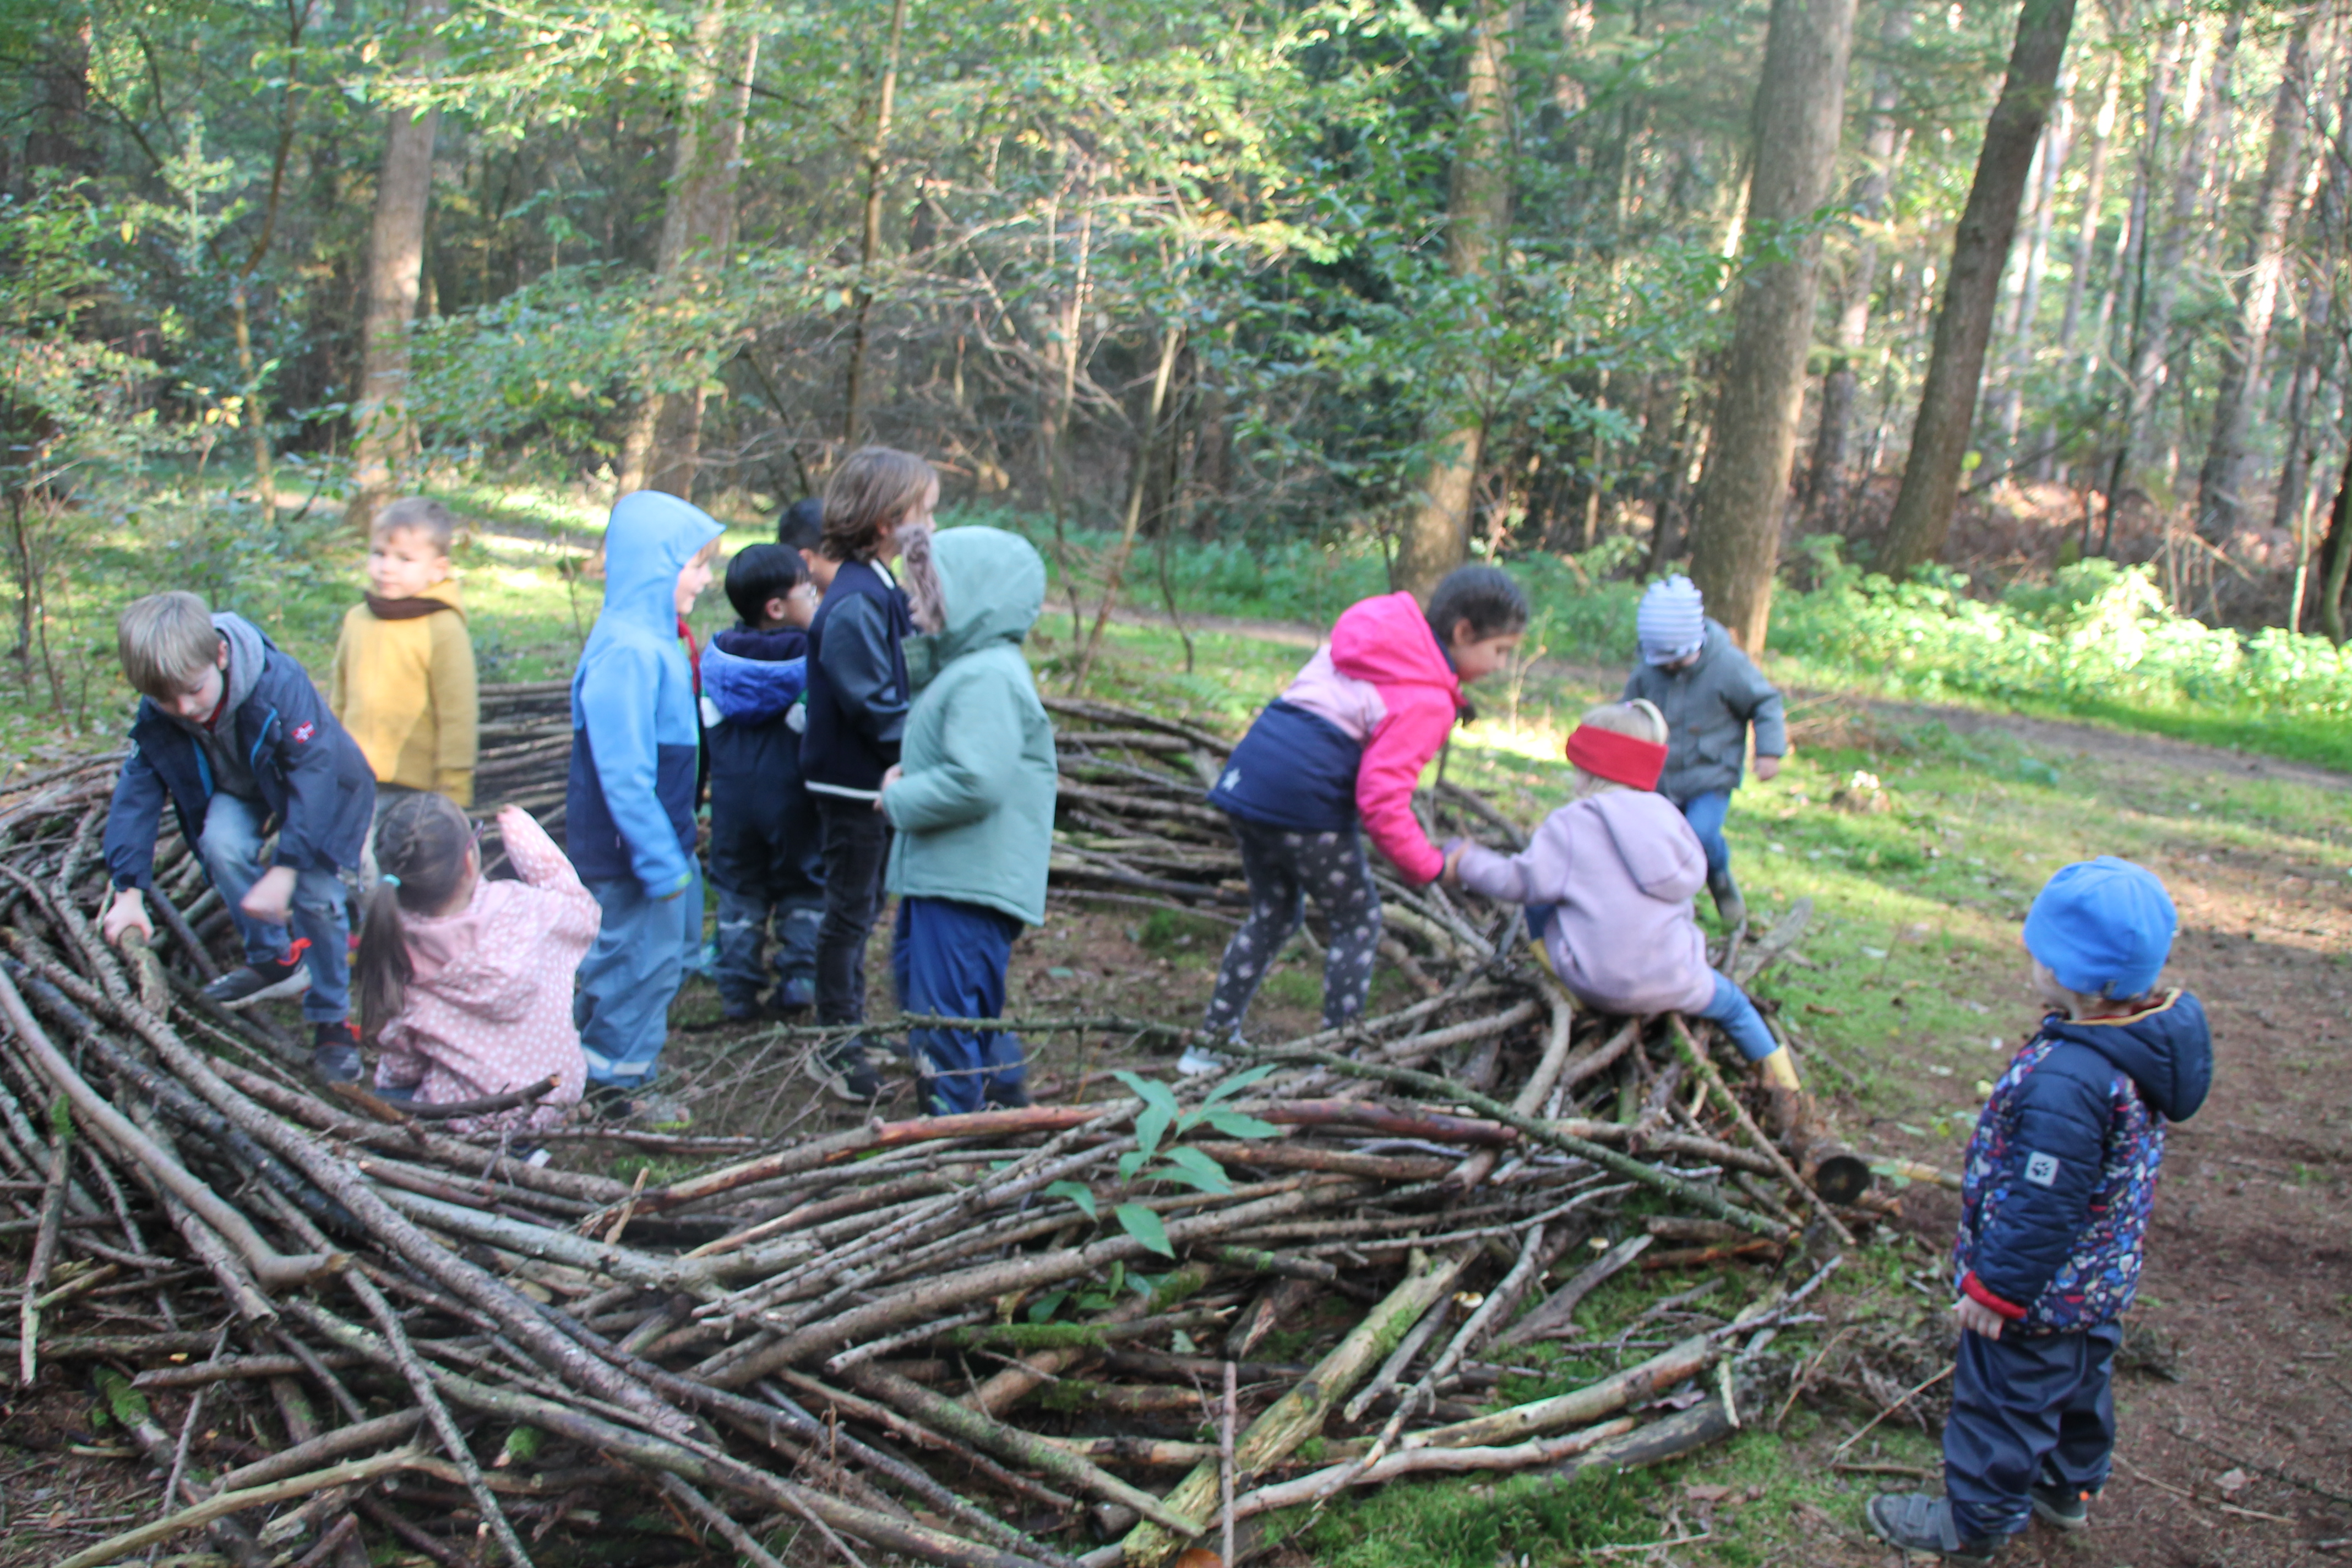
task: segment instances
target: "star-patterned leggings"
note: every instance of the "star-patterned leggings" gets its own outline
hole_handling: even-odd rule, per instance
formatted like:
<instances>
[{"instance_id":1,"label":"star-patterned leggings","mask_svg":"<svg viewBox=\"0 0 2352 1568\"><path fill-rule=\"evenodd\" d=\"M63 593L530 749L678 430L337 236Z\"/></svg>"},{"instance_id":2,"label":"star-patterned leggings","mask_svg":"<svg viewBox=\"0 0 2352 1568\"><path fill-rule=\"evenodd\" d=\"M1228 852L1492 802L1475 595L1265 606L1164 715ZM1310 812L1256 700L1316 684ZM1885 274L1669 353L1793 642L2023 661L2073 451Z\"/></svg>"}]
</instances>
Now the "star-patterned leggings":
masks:
<instances>
[{"instance_id":1,"label":"star-patterned leggings","mask_svg":"<svg viewBox=\"0 0 2352 1568\"><path fill-rule=\"evenodd\" d=\"M1276 828L1235 818L1234 826L1252 901L1249 916L1226 947L1203 1027L1219 1036L1234 1036L1273 959L1303 921L1305 898L1311 895L1328 921L1323 1015L1325 1027L1335 1027L1361 1013L1367 999L1381 929L1381 904L1358 831L1313 833Z\"/></svg>"}]
</instances>

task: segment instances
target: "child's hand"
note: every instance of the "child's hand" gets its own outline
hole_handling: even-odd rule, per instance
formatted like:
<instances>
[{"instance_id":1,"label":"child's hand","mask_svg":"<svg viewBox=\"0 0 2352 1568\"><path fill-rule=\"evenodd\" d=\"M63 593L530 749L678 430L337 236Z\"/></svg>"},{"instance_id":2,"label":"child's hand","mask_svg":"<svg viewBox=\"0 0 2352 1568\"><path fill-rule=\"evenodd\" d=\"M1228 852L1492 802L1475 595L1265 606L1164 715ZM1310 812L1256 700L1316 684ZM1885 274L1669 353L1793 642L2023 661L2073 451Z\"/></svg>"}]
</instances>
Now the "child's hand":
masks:
<instances>
[{"instance_id":1,"label":"child's hand","mask_svg":"<svg viewBox=\"0 0 2352 1568\"><path fill-rule=\"evenodd\" d=\"M265 872L240 902L240 907L246 914L267 924L284 925L289 922L291 897L297 882L297 874L291 867L277 866Z\"/></svg>"},{"instance_id":2,"label":"child's hand","mask_svg":"<svg viewBox=\"0 0 2352 1568\"><path fill-rule=\"evenodd\" d=\"M1781 768L1783 758L1775 756L1759 755L1755 758L1755 773L1759 782L1769 781L1775 777Z\"/></svg>"},{"instance_id":3,"label":"child's hand","mask_svg":"<svg viewBox=\"0 0 2352 1568\"><path fill-rule=\"evenodd\" d=\"M1955 1303L1954 1311L1960 1328L1991 1340L2000 1340L2007 1321L2002 1316L1972 1297L1963 1295Z\"/></svg>"},{"instance_id":4,"label":"child's hand","mask_svg":"<svg viewBox=\"0 0 2352 1568\"><path fill-rule=\"evenodd\" d=\"M1459 865L1470 844L1466 840L1456 842L1446 850L1441 879L1442 883L1448 887L1459 887Z\"/></svg>"},{"instance_id":5,"label":"child's hand","mask_svg":"<svg viewBox=\"0 0 2352 1568\"><path fill-rule=\"evenodd\" d=\"M887 768L883 775L874 807L877 812L884 809L882 797L904 775L901 765L894 764Z\"/></svg>"},{"instance_id":6,"label":"child's hand","mask_svg":"<svg viewBox=\"0 0 2352 1568\"><path fill-rule=\"evenodd\" d=\"M154 937L153 927L146 911L142 893L136 888L121 889L103 917L101 930L103 940L110 945L120 946L126 931L136 931L142 940L152 944Z\"/></svg>"}]
</instances>

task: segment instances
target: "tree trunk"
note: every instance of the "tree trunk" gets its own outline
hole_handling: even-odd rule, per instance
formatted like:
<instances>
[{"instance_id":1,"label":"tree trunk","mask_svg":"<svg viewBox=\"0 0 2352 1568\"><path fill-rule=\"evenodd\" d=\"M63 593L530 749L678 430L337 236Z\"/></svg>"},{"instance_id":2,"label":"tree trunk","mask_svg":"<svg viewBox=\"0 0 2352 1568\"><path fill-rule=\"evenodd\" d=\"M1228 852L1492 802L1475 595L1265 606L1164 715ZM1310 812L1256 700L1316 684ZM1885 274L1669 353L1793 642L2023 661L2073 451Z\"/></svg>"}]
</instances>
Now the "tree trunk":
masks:
<instances>
[{"instance_id":1,"label":"tree trunk","mask_svg":"<svg viewBox=\"0 0 2352 1568\"><path fill-rule=\"evenodd\" d=\"M1948 535L1969 444L1999 285L2017 225L2020 197L2049 110L2074 13L2074 0L2024 0L2003 90L1990 117L1967 205L1959 220L1909 455L1880 561L1881 569L1897 578L1939 555Z\"/></svg>"},{"instance_id":2,"label":"tree trunk","mask_svg":"<svg viewBox=\"0 0 2352 1568\"><path fill-rule=\"evenodd\" d=\"M2329 513L2327 531L2320 554L2318 571L2318 620L2325 635L2340 647L2347 640L2343 599L2347 575L2352 575L2352 447L2347 447L2345 468Z\"/></svg>"},{"instance_id":3,"label":"tree trunk","mask_svg":"<svg viewBox=\"0 0 2352 1568\"><path fill-rule=\"evenodd\" d=\"M2105 81L2100 108L2094 122L2084 195L2064 309L2059 336L2061 358L2071 355L2082 316L2100 223L2109 146L2118 109L2122 73L2119 67L2111 63Z\"/></svg>"},{"instance_id":4,"label":"tree trunk","mask_svg":"<svg viewBox=\"0 0 2352 1568\"><path fill-rule=\"evenodd\" d=\"M347 525L364 533L376 510L393 492L394 465L410 456L414 444L407 417L408 334L417 306L437 127L437 110L429 106L420 112L396 109L390 117L377 185L369 245L362 375L353 410L353 482L345 514ZM416 58L425 65L440 56L443 46L432 30L443 12L438 0L425 0L412 15L422 38Z\"/></svg>"},{"instance_id":5,"label":"tree trunk","mask_svg":"<svg viewBox=\"0 0 2352 1568\"><path fill-rule=\"evenodd\" d=\"M1507 234L1512 200L1509 50L1520 14L1517 1L1483 0L1466 44L1464 105L1450 174L1446 259L1451 276L1477 287ZM1392 584L1424 600L1441 579L1464 562L1483 433L1475 410L1454 406L1432 415L1431 437L1437 448L1416 503L1405 521L1391 574ZM1475 330L1485 312L1481 303L1465 326Z\"/></svg>"},{"instance_id":6,"label":"tree trunk","mask_svg":"<svg viewBox=\"0 0 2352 1568\"><path fill-rule=\"evenodd\" d=\"M2033 366L2035 331L2053 225L2055 195L2072 144L2071 86L2061 79L2052 120L2044 132L2038 166L2030 191L2030 237L2021 263L2016 309L2011 330L2002 417L2004 463L2016 463L2025 384Z\"/></svg>"},{"instance_id":7,"label":"tree trunk","mask_svg":"<svg viewBox=\"0 0 2352 1568\"><path fill-rule=\"evenodd\" d=\"M871 273L879 253L884 176L907 10L907 0L894 0L887 42L866 161L866 181L862 219L858 282L854 307L854 327L846 374L843 437L845 445L856 445L859 432L872 300Z\"/></svg>"},{"instance_id":8,"label":"tree trunk","mask_svg":"<svg viewBox=\"0 0 2352 1568\"><path fill-rule=\"evenodd\" d=\"M733 234L738 161L759 45L756 34L745 42L735 71L726 44L729 17L725 0L710 0L697 15L688 56L657 263L660 291L673 294L697 286L706 270L724 269ZM662 391L651 403L651 445L646 461L645 487L690 500L698 465L707 393L698 384Z\"/></svg>"},{"instance_id":9,"label":"tree trunk","mask_svg":"<svg viewBox=\"0 0 2352 1568\"><path fill-rule=\"evenodd\" d=\"M1811 342L1821 238L1810 221L1830 195L1840 136L1854 11L1853 0L1774 0L1752 124L1754 152L1744 227L1747 249L1726 373L1694 520L1693 577L1734 639L1750 652L1761 651L1768 627L1775 568Z\"/></svg>"},{"instance_id":10,"label":"tree trunk","mask_svg":"<svg viewBox=\"0 0 2352 1568\"><path fill-rule=\"evenodd\" d=\"M1864 145L1865 171L1856 182L1851 195L1855 221L1861 227L1849 265L1840 280L1836 353L1824 377L1813 448L1807 472L1806 518L1809 527L1836 529L1858 384L1854 362L1866 343L1879 246L1874 228L1884 209L1902 146L1895 112L1901 93L1892 61L1910 37L1912 18L1908 5L1898 0L1886 10L1880 37L1886 58L1876 67Z\"/></svg>"},{"instance_id":11,"label":"tree trunk","mask_svg":"<svg viewBox=\"0 0 2352 1568\"><path fill-rule=\"evenodd\" d=\"M2209 542L2226 546L2242 525L2249 392L2263 374L2278 293L2284 271L2288 231L2294 208L2309 79L2308 36L2315 13L2305 9L2289 41L2275 100L2267 156L2253 200L2250 226L2237 270L2242 274L2238 313L2231 327L2215 397L2211 438L2200 475L2198 532Z\"/></svg>"},{"instance_id":12,"label":"tree trunk","mask_svg":"<svg viewBox=\"0 0 2352 1568\"><path fill-rule=\"evenodd\" d=\"M2101 552L2110 543L2124 495L2133 484L2135 454L2148 442L2167 378L2172 310L2203 177L2205 159L2215 140L2226 103L2225 87L2243 25L2243 0L2229 16L2173 181L2168 217L2159 225L2151 215L2143 224L2139 242L2139 275L2128 364L2128 398L2126 421L2109 474ZM2160 139L2159 116L2151 109L2143 184L2152 207Z\"/></svg>"}]
</instances>

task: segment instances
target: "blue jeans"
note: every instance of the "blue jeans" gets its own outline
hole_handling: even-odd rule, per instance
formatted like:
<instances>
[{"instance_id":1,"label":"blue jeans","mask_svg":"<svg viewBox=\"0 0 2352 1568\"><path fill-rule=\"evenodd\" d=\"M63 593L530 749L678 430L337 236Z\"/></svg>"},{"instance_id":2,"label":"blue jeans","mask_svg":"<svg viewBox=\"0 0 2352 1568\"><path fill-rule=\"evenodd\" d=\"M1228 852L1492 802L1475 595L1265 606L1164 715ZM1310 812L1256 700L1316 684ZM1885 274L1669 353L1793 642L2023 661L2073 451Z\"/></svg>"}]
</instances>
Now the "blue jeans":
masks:
<instances>
[{"instance_id":1,"label":"blue jeans","mask_svg":"<svg viewBox=\"0 0 2352 1568\"><path fill-rule=\"evenodd\" d=\"M634 878L586 882L603 914L596 941L580 966L573 1010L592 1084L635 1089L653 1078L667 1035L667 1014L680 984L684 921L678 899L651 900Z\"/></svg>"},{"instance_id":2,"label":"blue jeans","mask_svg":"<svg viewBox=\"0 0 2352 1568\"><path fill-rule=\"evenodd\" d=\"M212 882L220 890L241 942L246 961L250 965L283 962L289 949L289 928L257 921L242 912L241 902L267 868L262 860L266 808L258 802L217 792L209 800L197 849ZM307 942L303 958L311 981L301 1005L305 1021L315 1024L342 1021L349 1014L349 933L346 889L334 869L320 868L299 870L291 901L290 936Z\"/></svg>"},{"instance_id":3,"label":"blue jeans","mask_svg":"<svg viewBox=\"0 0 2352 1568\"><path fill-rule=\"evenodd\" d=\"M1959 1335L1950 1413L1944 1430L1946 1487L1957 1530L1965 1540L1996 1539L2024 1531L2030 1517L2029 1487L2047 1479L2071 1491L2097 1492L2108 1479L2115 1436L2111 1363L2121 1338L2121 1325L2108 1324L2077 1332L2025 1334L2011 1324L1997 1342L1969 1331Z\"/></svg>"},{"instance_id":4,"label":"blue jeans","mask_svg":"<svg viewBox=\"0 0 2352 1568\"><path fill-rule=\"evenodd\" d=\"M1738 985L1719 972L1716 972L1714 998L1699 1016L1722 1026L1733 1040L1745 1059L1752 1063L1775 1054L1780 1047L1753 1004Z\"/></svg>"},{"instance_id":5,"label":"blue jeans","mask_svg":"<svg viewBox=\"0 0 2352 1568\"><path fill-rule=\"evenodd\" d=\"M1723 832L1730 798L1729 791L1712 791L1675 803L1700 842L1706 859L1710 884L1728 874L1729 851Z\"/></svg>"},{"instance_id":6,"label":"blue jeans","mask_svg":"<svg viewBox=\"0 0 2352 1568\"><path fill-rule=\"evenodd\" d=\"M995 1018L1003 1014L1011 947L1024 922L1002 911L962 901L908 896L900 900L892 955L894 978L902 1011L962 1018ZM1026 1074L1019 1036L1007 1032L925 1028L910 1030L910 1041L924 1079L926 1113L950 1114L981 1110L995 1087L1019 1087Z\"/></svg>"}]
</instances>

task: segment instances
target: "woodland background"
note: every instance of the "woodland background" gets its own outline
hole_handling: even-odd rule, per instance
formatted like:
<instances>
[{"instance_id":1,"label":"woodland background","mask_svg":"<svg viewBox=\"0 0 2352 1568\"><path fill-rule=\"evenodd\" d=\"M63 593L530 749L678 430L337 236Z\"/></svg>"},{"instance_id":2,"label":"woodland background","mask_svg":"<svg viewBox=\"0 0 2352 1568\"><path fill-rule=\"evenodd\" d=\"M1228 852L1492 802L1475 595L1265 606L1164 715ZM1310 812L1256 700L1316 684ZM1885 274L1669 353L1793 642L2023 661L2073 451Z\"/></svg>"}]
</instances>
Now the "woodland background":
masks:
<instances>
[{"instance_id":1,"label":"woodland background","mask_svg":"<svg viewBox=\"0 0 2352 1568\"><path fill-rule=\"evenodd\" d=\"M294 646L332 635L367 510L397 489L448 493L496 539L538 541L552 583L530 614L575 632L593 611L594 521L616 489L669 488L745 526L814 488L850 444L878 439L932 456L954 506L1035 533L1079 622L1081 601L1313 619L1389 581L1417 589L1469 556L1508 563L1538 590L1537 644L1557 657L1621 657L1641 580L1686 563L1736 636L1839 681L2075 710L2337 762L2352 675L2344 660L2346 222L2352 26L2341 4L1882 0L1248 3L704 0L231 0L92 5L0 3L0 517L19 712L44 726L111 726L110 613L165 584L267 607ZM514 673L562 663L562 637L516 635ZM496 609L475 618L495 669L504 652Z\"/></svg>"}]
</instances>

